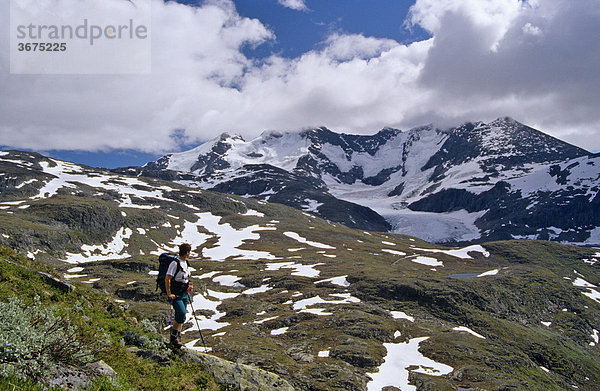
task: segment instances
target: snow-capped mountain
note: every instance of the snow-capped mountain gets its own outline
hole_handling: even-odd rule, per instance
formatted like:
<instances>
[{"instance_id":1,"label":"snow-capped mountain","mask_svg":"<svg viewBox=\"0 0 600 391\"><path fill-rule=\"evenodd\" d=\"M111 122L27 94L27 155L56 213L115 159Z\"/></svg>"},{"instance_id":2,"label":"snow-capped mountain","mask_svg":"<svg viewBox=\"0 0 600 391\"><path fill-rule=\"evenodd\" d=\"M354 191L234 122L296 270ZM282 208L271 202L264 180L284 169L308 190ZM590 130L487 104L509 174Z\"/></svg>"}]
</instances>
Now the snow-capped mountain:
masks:
<instances>
[{"instance_id":1,"label":"snow-capped mountain","mask_svg":"<svg viewBox=\"0 0 600 391\"><path fill-rule=\"evenodd\" d=\"M575 388L588 391L600 389L600 363L598 356L600 305L600 253L597 249L528 240L494 242L448 248L403 235L349 229L286 206L188 187L155 178L129 176L66 162L23 151L0 151L0 273L3 291L29 298L40 291L47 302L56 303L73 314L114 313L117 325L131 324L132 330L147 330L125 319L153 320L158 331L169 325L169 305L156 287L158 255L185 242L192 244L191 272L196 287L183 332L185 348L215 355L203 368L215 366L216 357L237 363L232 370L217 369L225 377L239 379L239 364L249 364L275 373L301 391L414 389L561 390ZM595 159L583 156L548 165L529 163L534 168L525 175L517 168L497 174L506 179L476 193L469 184L454 177L451 168L437 174L465 188L426 193L444 199L443 203L427 196L409 205L414 209L465 208L467 214L488 207L482 222L490 212L503 213L501 202L513 203L516 209L546 200L513 193L511 188L545 190L553 197L564 190L583 203L581 214L572 203L561 207L580 217L594 212L579 196L591 197L585 177L591 173ZM309 190L296 189L303 198L331 182L339 192L343 182L325 170L313 170L321 164L334 171L340 167L322 151L335 148L328 140L310 141L309 153L297 159L316 164L288 171L271 165L240 166L234 173L252 169L266 183L282 179L290 188L297 179ZM381 189L385 201L393 178L411 178L439 166L421 170L415 160L421 158L414 146L436 145L436 155L451 136L424 129L407 150L405 172L390 170L390 178L375 186L356 178L355 185ZM169 361L159 344L134 343L119 325L110 339L128 344L125 360L136 363L136 368L165 368ZM366 146L357 144L347 147L352 160L393 153L386 149L395 138L409 136L387 131ZM304 136L348 140L352 138L318 130ZM252 389L285 389L269 381ZM244 181L228 181L219 185L243 188ZM32 270L44 262L53 266L44 265L44 278ZM76 327L99 318L93 316L73 323ZM195 177L173 171L160 171L165 175ZM441 136L442 146L429 142ZM269 199L286 193L277 189ZM220 175L230 175L223 169L213 169ZM140 375L128 370L131 379ZM73 307L63 307L67 299Z\"/></svg>"},{"instance_id":2,"label":"snow-capped mountain","mask_svg":"<svg viewBox=\"0 0 600 391\"><path fill-rule=\"evenodd\" d=\"M432 126L419 127L406 131L386 128L371 136L337 134L323 127L298 133L267 132L248 142L241 137L225 134L190 151L169 154L140 168L121 169L140 174L174 180L180 183L289 205L353 227L409 234L431 241L443 243L472 242L518 238L528 238L590 244L600 244L600 211L597 182L600 177L600 158L582 149L559 140L509 118L501 118L489 123L476 122L449 129L438 129Z\"/></svg>"}]
</instances>

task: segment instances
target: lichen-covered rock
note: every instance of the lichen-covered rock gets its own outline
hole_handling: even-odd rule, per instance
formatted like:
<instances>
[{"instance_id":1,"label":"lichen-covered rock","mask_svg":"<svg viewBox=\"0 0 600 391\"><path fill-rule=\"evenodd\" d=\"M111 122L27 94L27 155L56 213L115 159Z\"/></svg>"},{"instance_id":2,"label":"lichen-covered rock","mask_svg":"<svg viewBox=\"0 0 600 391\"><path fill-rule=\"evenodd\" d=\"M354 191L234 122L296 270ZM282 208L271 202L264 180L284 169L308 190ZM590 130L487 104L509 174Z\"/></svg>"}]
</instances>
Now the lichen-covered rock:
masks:
<instances>
[{"instance_id":1,"label":"lichen-covered rock","mask_svg":"<svg viewBox=\"0 0 600 391\"><path fill-rule=\"evenodd\" d=\"M90 386L97 377L116 377L117 373L108 365L104 361L100 360L100 361L88 364L83 368L78 368L73 366L63 365L57 367L57 373L50 379L44 382L47 386L56 387L67 390L81 390Z\"/></svg>"},{"instance_id":2,"label":"lichen-covered rock","mask_svg":"<svg viewBox=\"0 0 600 391\"><path fill-rule=\"evenodd\" d=\"M88 364L86 367L86 369L95 375L100 376L104 376L113 377L117 376L117 373L107 364L102 360L96 362Z\"/></svg>"},{"instance_id":3,"label":"lichen-covered rock","mask_svg":"<svg viewBox=\"0 0 600 391\"><path fill-rule=\"evenodd\" d=\"M217 383L230 385L238 387L242 391L294 391L294 389L287 381L272 373L248 365L235 363L210 355L187 350L183 350L181 354L181 359L186 362L202 364L206 372L213 376Z\"/></svg>"}]
</instances>

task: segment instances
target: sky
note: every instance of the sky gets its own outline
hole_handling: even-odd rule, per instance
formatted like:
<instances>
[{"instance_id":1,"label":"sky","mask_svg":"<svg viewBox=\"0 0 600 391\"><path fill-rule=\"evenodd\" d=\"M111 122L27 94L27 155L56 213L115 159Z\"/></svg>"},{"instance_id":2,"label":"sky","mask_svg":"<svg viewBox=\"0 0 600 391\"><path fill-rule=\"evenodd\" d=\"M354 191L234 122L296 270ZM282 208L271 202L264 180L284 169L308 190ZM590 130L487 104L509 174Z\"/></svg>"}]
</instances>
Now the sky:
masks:
<instances>
[{"instance_id":1,"label":"sky","mask_svg":"<svg viewBox=\"0 0 600 391\"><path fill-rule=\"evenodd\" d=\"M267 130L294 131L320 126L344 133L372 134L387 126L404 130L431 123L443 129L469 121L489 121L506 116L591 151L600 151L600 16L600 0L248 0L171 1L147 0L151 2L151 72L147 74L55 74L10 74L10 10L7 1L0 5L0 56L0 148L25 149L88 165L107 167L140 165L165 153L189 149L224 132L241 134L247 141ZM68 9L80 0L52 0L55 7ZM81 62L106 59L106 53L99 59L81 58Z\"/></svg>"}]
</instances>

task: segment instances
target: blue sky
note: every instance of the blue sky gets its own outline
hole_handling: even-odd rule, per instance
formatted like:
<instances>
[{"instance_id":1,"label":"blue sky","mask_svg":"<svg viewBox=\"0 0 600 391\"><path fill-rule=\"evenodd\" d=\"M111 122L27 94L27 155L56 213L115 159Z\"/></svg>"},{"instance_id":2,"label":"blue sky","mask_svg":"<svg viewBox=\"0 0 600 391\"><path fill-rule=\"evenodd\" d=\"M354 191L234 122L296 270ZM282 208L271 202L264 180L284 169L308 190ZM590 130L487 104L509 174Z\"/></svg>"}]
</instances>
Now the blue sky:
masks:
<instances>
[{"instance_id":1,"label":"blue sky","mask_svg":"<svg viewBox=\"0 0 600 391\"><path fill-rule=\"evenodd\" d=\"M161 0L138 0L152 3L152 73L147 75L74 75L11 75L9 68L11 29L0 29L0 143L6 148L29 150L88 165L107 167L139 165L167 153L190 149L225 132L239 134L249 141L266 130L295 131L322 125L339 132L370 135L387 126L404 130L431 123L443 129L469 121L488 121L507 116L566 141L592 151L600 151L600 79L596 68L600 61L600 13L596 0L223 0L165 2ZM10 25L8 2L1 2L0 25ZM83 0L55 0L52 5L69 9ZM124 0L102 0L107 4ZM113 18L109 5L106 17Z\"/></svg>"},{"instance_id":2,"label":"blue sky","mask_svg":"<svg viewBox=\"0 0 600 391\"><path fill-rule=\"evenodd\" d=\"M274 52L286 57L293 58L316 48L325 41L330 34L336 32L354 34L361 34L378 38L387 38L406 43L422 39L430 35L417 26L412 32L404 27L404 21L413 2L404 0L318 0L305 2L307 11L299 11L285 7L274 0L235 0L238 12L242 15L260 20L274 31L277 37L276 41L245 52L252 56L263 57Z\"/></svg>"}]
</instances>

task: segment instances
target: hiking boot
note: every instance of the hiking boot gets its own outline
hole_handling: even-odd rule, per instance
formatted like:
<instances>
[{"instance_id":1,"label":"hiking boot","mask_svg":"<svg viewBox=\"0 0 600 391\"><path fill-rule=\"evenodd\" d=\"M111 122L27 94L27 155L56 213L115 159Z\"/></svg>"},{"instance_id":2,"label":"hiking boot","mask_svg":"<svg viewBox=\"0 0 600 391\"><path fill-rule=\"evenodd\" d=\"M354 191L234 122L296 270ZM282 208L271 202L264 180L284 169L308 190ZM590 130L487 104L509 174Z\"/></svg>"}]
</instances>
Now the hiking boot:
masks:
<instances>
[{"instance_id":1,"label":"hiking boot","mask_svg":"<svg viewBox=\"0 0 600 391\"><path fill-rule=\"evenodd\" d=\"M181 342L181 332L178 331L174 329L170 329L170 346L176 349L180 349L183 346Z\"/></svg>"},{"instance_id":2,"label":"hiking boot","mask_svg":"<svg viewBox=\"0 0 600 391\"><path fill-rule=\"evenodd\" d=\"M182 341L180 340L182 339L181 334L182 336L181 331L178 331L177 334L177 338L176 336L177 343L179 346L180 349L183 345Z\"/></svg>"}]
</instances>

